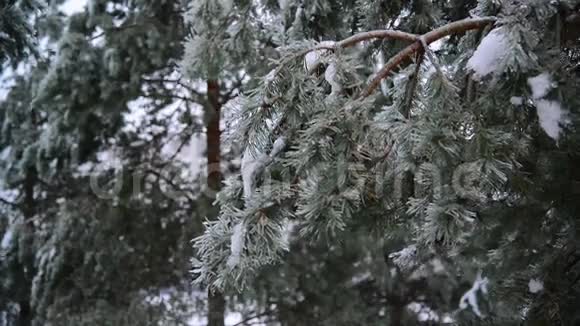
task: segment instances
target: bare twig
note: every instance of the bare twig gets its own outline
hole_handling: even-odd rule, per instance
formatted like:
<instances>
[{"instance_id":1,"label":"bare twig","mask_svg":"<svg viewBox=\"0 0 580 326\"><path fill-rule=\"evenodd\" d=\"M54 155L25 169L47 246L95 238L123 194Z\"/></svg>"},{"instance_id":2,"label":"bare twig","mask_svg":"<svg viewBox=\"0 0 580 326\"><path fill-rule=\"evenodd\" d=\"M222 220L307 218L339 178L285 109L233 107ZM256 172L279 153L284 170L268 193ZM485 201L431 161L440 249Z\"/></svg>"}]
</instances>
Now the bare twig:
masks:
<instances>
[{"instance_id":1,"label":"bare twig","mask_svg":"<svg viewBox=\"0 0 580 326\"><path fill-rule=\"evenodd\" d=\"M419 40L402 50L396 55L390 59L388 63L379 71L360 95L360 97L369 97L376 89L380 85L381 81L385 78L397 67L405 60L424 47L421 41L421 37L423 39L425 44L427 45L445 37L450 35L462 33L471 30L484 28L486 26L493 23L497 20L495 17L484 17L480 18L470 18L450 23L425 34L420 37Z\"/></svg>"}]
</instances>

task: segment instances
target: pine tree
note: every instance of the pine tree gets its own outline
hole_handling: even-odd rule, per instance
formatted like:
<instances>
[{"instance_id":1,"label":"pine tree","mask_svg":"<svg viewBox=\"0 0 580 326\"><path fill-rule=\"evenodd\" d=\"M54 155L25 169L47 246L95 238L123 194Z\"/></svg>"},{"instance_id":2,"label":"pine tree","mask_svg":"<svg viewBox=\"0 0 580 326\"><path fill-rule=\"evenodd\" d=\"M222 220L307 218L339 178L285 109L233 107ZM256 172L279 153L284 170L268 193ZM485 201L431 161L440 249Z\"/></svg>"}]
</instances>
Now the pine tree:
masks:
<instances>
[{"instance_id":1,"label":"pine tree","mask_svg":"<svg viewBox=\"0 0 580 326\"><path fill-rule=\"evenodd\" d=\"M13 63L13 64L27 55L34 52L35 35L29 21L27 21L27 17L37 14L41 6L39 2L35 0L25 0L21 1L13 0L7 0L0 4L0 65L4 65L6 61Z\"/></svg>"},{"instance_id":2,"label":"pine tree","mask_svg":"<svg viewBox=\"0 0 580 326\"><path fill-rule=\"evenodd\" d=\"M87 9L68 17L61 14L56 4L46 7L34 27L43 43L34 49L38 54L13 63L26 68L13 73L14 85L1 105L3 206L0 274L3 280L1 290L0 311L7 325L134 325L153 324L165 317L165 311L157 311L145 304L147 297L159 289L174 286L189 290L187 261L191 255L189 240L199 228L196 175L183 173L183 178L175 177L175 171L189 171L187 153L196 134L200 132L195 105L202 100L194 89L182 82L175 63L181 55L181 44L184 34L180 3L176 1L145 1L131 2L91 1Z\"/></svg>"},{"instance_id":3,"label":"pine tree","mask_svg":"<svg viewBox=\"0 0 580 326\"><path fill-rule=\"evenodd\" d=\"M214 202L214 193L220 190L222 182L222 143L221 117L226 106L242 85L250 82L255 71L260 69L256 59L263 56L264 47L270 42L268 33L263 26L255 24L259 4L254 4L250 2L225 0L216 1L208 0L191 1L185 19L191 32L185 44L185 51L181 65L184 73L194 82L201 80L206 85L207 99L203 108L206 128L207 160L207 180L208 200ZM223 293L213 288L208 289L208 326L223 326L226 302ZM213 211L209 211L208 218L214 220L219 206L214 206Z\"/></svg>"},{"instance_id":4,"label":"pine tree","mask_svg":"<svg viewBox=\"0 0 580 326\"><path fill-rule=\"evenodd\" d=\"M363 228L392 244L398 242L401 252L387 245L388 256L397 266L394 276L404 281L403 294L388 297L390 324L401 325L405 306L421 301L437 320L449 319L461 323L515 324L544 322L572 325L578 317L567 308L577 299L578 256L576 235L578 175L571 169L577 163L576 98L572 95L578 80L571 54L578 43L573 18L578 2L534 1L530 2L481 0L476 3L465 1L466 10L454 13L448 2L414 1L389 2L375 1L333 2L319 1L303 5L285 2L295 15L275 67L246 97L237 118L236 134L245 149L241 173L227 179L219 196L220 216L196 242L201 261L199 280L220 288L245 287L259 269L281 260L287 247L284 238L288 223L298 223L301 236L311 239L330 237L331 242L350 237L354 229ZM414 280L431 284L412 292ZM317 19L316 10L321 10L330 21ZM386 59L377 72L371 68Z\"/></svg>"}]
</instances>

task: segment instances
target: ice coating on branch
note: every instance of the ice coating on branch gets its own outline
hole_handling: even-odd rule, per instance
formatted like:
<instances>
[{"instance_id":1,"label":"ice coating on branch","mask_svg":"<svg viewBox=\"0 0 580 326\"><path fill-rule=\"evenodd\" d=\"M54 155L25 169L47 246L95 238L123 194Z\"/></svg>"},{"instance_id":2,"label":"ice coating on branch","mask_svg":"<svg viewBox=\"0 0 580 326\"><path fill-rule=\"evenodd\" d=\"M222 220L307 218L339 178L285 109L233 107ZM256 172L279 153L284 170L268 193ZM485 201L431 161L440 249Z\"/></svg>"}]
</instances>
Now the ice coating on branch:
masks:
<instances>
[{"instance_id":1,"label":"ice coating on branch","mask_svg":"<svg viewBox=\"0 0 580 326\"><path fill-rule=\"evenodd\" d=\"M298 223L292 220L288 219L287 218L284 222L281 233L281 240L282 246L285 250L289 251L293 237L293 233L296 228L298 224Z\"/></svg>"},{"instance_id":2,"label":"ice coating on branch","mask_svg":"<svg viewBox=\"0 0 580 326\"><path fill-rule=\"evenodd\" d=\"M308 52L305 56L305 63L307 72L311 72L320 64L321 58L324 54L328 52L328 50L323 49L321 50L317 50ZM332 41L324 41L319 44L319 46L332 47L334 47L336 42Z\"/></svg>"},{"instance_id":3,"label":"ice coating on branch","mask_svg":"<svg viewBox=\"0 0 580 326\"><path fill-rule=\"evenodd\" d=\"M561 130L561 125L566 123L566 118L565 120L566 112L562 108L559 102L555 101L543 100L537 100L536 103L537 112L541 128L545 131L548 136L555 140L558 140Z\"/></svg>"},{"instance_id":4,"label":"ice coating on branch","mask_svg":"<svg viewBox=\"0 0 580 326\"><path fill-rule=\"evenodd\" d=\"M537 76L528 78L527 82L531 89L532 93L532 99L540 99L546 96L553 87L553 84L551 76L549 73L543 73Z\"/></svg>"},{"instance_id":5,"label":"ice coating on branch","mask_svg":"<svg viewBox=\"0 0 580 326\"><path fill-rule=\"evenodd\" d=\"M269 155L263 153L259 153L255 157L247 148L243 155L241 166L241 173L242 177L244 198L248 198L252 196L255 181L257 176L265 167L272 160L279 155L286 145L286 138L282 136L277 138L273 145L272 149Z\"/></svg>"},{"instance_id":6,"label":"ice coating on branch","mask_svg":"<svg viewBox=\"0 0 580 326\"><path fill-rule=\"evenodd\" d=\"M274 81L276 76L276 69L272 69L265 77L265 80L268 84Z\"/></svg>"},{"instance_id":7,"label":"ice coating on branch","mask_svg":"<svg viewBox=\"0 0 580 326\"><path fill-rule=\"evenodd\" d=\"M488 290L487 286L489 282L487 277L483 278L479 272L472 286L460 299L459 308L463 310L471 307L472 311L479 317L484 317L480 311L477 297L477 293L481 291L482 294L487 294Z\"/></svg>"},{"instance_id":8,"label":"ice coating on branch","mask_svg":"<svg viewBox=\"0 0 580 326\"><path fill-rule=\"evenodd\" d=\"M227 263L228 267L233 268L239 264L244 245L245 228L243 222L239 222L233 229L233 232L231 236L231 253L228 259Z\"/></svg>"},{"instance_id":9,"label":"ice coating on branch","mask_svg":"<svg viewBox=\"0 0 580 326\"><path fill-rule=\"evenodd\" d=\"M244 198L249 198L253 192L254 184L257 173L262 167L267 157L265 154L261 153L257 154L255 158L247 148L243 155L242 159L241 168L241 172L243 184L243 188Z\"/></svg>"},{"instance_id":10,"label":"ice coating on branch","mask_svg":"<svg viewBox=\"0 0 580 326\"><path fill-rule=\"evenodd\" d=\"M508 41L503 33L498 29L494 29L487 35L483 39L470 59L467 64L468 69L475 71L475 77L479 78L487 76L487 75L496 71L503 57L505 56L508 45Z\"/></svg>"},{"instance_id":11,"label":"ice coating on branch","mask_svg":"<svg viewBox=\"0 0 580 326\"><path fill-rule=\"evenodd\" d=\"M270 156L272 159L274 158L285 148L286 144L286 138L282 136L278 138L277 138L273 145L272 152L271 150Z\"/></svg>"},{"instance_id":12,"label":"ice coating on branch","mask_svg":"<svg viewBox=\"0 0 580 326\"><path fill-rule=\"evenodd\" d=\"M331 86L331 92L330 96L336 96L341 92L342 88L342 87L338 79L337 72L337 68L335 63L331 63L326 69L325 74L325 79Z\"/></svg>"}]
</instances>

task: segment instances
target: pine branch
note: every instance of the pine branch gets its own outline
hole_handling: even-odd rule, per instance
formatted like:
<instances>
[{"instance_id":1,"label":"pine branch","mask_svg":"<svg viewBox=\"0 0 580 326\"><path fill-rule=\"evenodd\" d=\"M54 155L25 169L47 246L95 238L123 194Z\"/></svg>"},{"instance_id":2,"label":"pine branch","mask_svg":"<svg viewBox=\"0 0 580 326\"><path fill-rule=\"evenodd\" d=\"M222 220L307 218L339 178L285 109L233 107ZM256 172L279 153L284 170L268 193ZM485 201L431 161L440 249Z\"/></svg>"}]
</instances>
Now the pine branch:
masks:
<instances>
[{"instance_id":1,"label":"pine branch","mask_svg":"<svg viewBox=\"0 0 580 326\"><path fill-rule=\"evenodd\" d=\"M405 60L423 48L423 45L421 39L423 39L425 44L428 45L447 36L466 32L470 30L479 29L483 28L497 21L496 17L485 17L481 18L470 18L450 23L425 34L415 38L415 42L399 52L398 54L391 58L387 64L379 71L360 95L359 97L369 97L379 86L381 81L385 78L397 67Z\"/></svg>"},{"instance_id":2,"label":"pine branch","mask_svg":"<svg viewBox=\"0 0 580 326\"><path fill-rule=\"evenodd\" d=\"M415 42L419 36L416 34L394 30L374 30L372 31L362 32L349 37L333 44L321 44L311 48L299 52L287 60L285 61L287 62L297 58L303 57L311 52L325 50L334 51L354 46L359 43L373 39L397 39L411 42Z\"/></svg>"},{"instance_id":3,"label":"pine branch","mask_svg":"<svg viewBox=\"0 0 580 326\"><path fill-rule=\"evenodd\" d=\"M376 30L372 31L369 31L356 34L345 39L337 43L336 46L339 48L347 48L355 45L361 42L373 39L395 39L413 42L417 39L418 35L411 33L401 31L393 30Z\"/></svg>"}]
</instances>

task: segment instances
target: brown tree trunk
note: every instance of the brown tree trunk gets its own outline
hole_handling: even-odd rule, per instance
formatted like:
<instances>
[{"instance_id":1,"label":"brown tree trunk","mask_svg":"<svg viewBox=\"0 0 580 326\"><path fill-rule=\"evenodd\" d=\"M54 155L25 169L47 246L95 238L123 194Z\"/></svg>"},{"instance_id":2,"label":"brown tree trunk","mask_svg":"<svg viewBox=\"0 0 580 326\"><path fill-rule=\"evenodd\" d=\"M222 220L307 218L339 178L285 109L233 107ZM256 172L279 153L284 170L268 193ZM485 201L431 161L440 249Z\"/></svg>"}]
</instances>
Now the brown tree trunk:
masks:
<instances>
[{"instance_id":1,"label":"brown tree trunk","mask_svg":"<svg viewBox=\"0 0 580 326\"><path fill-rule=\"evenodd\" d=\"M206 133L207 155L207 185L208 189L207 194L212 197L221 187L222 179L221 165L220 128L220 114L221 108L219 83L215 80L207 80L207 90L208 104L205 109ZM208 289L208 326L224 326L225 304L225 299L222 293ZM215 219L219 213L219 208L215 206L212 210ZM213 201L214 197L209 199Z\"/></svg>"}]
</instances>

